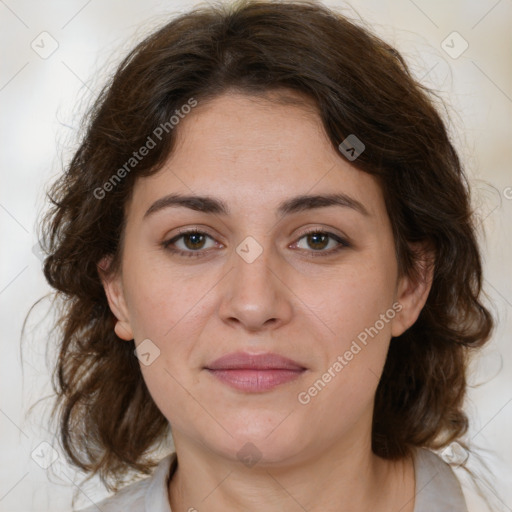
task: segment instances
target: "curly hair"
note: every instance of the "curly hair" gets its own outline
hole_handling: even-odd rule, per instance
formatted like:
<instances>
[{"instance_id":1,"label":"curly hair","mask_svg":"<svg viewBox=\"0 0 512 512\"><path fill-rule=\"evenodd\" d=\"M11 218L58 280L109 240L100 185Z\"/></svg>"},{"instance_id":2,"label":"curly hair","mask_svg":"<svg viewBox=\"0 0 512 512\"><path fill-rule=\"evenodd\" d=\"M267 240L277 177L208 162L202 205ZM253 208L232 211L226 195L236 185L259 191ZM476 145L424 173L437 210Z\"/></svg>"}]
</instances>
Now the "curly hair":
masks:
<instances>
[{"instance_id":1,"label":"curly hair","mask_svg":"<svg viewBox=\"0 0 512 512\"><path fill-rule=\"evenodd\" d=\"M114 320L97 269L103 256L112 256L111 272L120 267L126 206L136 179L156 173L172 152L179 125L163 131L155 147L128 172L118 172L157 127L162 126L193 97L201 104L231 90L251 95L282 92L277 101L286 101L286 91L295 91L312 99L330 141L336 149L349 134L355 134L365 145L365 150L351 165L378 178L392 226L399 273L417 279L419 260L411 245L415 242L427 242L435 254L433 282L427 301L414 325L392 340L375 399L372 438L373 453L390 460L406 457L414 447L440 448L464 435L469 424L464 409L468 355L489 340L495 322L482 302L482 267L468 180L436 106L436 94L414 78L401 54L366 28L315 1L240 1L232 4L201 6L174 18L137 45L121 62L84 120L85 131L73 158L48 193L52 205L41 225L47 256L44 263L44 275L62 301L58 325L59 356L51 377L56 395L52 416L58 417L60 441L71 462L86 472L99 475L106 486L116 483L130 470L147 473L156 463L147 456L170 433L170 426L148 392L131 342L121 342L114 332Z\"/></svg>"}]
</instances>

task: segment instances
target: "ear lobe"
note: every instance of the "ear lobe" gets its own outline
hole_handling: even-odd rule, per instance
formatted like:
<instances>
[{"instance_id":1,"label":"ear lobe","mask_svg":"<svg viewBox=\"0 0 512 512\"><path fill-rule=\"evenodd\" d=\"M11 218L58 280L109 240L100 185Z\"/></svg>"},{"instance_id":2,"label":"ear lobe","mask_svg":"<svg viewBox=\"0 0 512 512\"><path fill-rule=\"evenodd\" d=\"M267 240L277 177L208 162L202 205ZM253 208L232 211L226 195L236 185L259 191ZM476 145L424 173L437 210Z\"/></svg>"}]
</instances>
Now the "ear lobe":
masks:
<instances>
[{"instance_id":1,"label":"ear lobe","mask_svg":"<svg viewBox=\"0 0 512 512\"><path fill-rule=\"evenodd\" d=\"M101 258L101 260L97 263L98 271L99 275L100 273L100 278L102 278L102 274L106 274L111 264L112 258L112 256L105 256Z\"/></svg>"},{"instance_id":2,"label":"ear lobe","mask_svg":"<svg viewBox=\"0 0 512 512\"><path fill-rule=\"evenodd\" d=\"M134 339L133 332L129 321L129 317L123 290L121 275L109 272L112 256L104 256L97 265L99 274L107 299L110 308L117 320L114 330L118 337L124 340L129 341Z\"/></svg>"},{"instance_id":3,"label":"ear lobe","mask_svg":"<svg viewBox=\"0 0 512 512\"><path fill-rule=\"evenodd\" d=\"M133 333L130 326L128 322L126 322L118 320L114 326L114 330L117 336L122 339L126 341L130 341L134 339Z\"/></svg>"},{"instance_id":4,"label":"ear lobe","mask_svg":"<svg viewBox=\"0 0 512 512\"><path fill-rule=\"evenodd\" d=\"M398 282L396 299L400 304L403 307L393 320L392 324L391 335L395 337L399 336L415 323L427 300L432 284L434 269L434 263L435 253L430 247L423 243L411 244L411 247L416 254L416 271L413 276L404 276L400 277Z\"/></svg>"}]
</instances>

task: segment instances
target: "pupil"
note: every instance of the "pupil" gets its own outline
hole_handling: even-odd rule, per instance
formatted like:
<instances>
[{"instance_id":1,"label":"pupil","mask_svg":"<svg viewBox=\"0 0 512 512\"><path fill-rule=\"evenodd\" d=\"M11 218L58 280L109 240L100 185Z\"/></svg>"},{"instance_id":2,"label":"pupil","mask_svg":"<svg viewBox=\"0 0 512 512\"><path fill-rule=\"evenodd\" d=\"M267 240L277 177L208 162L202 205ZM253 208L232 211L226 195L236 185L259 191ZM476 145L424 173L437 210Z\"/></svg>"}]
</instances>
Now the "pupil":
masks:
<instances>
[{"instance_id":1,"label":"pupil","mask_svg":"<svg viewBox=\"0 0 512 512\"><path fill-rule=\"evenodd\" d=\"M310 246L314 249L321 249L325 247L325 241L326 241L328 237L326 234L319 233L316 233L308 235L308 242Z\"/></svg>"},{"instance_id":2,"label":"pupil","mask_svg":"<svg viewBox=\"0 0 512 512\"><path fill-rule=\"evenodd\" d=\"M200 248L201 244L203 241L202 239L204 238L202 234L192 233L193 234L188 234L185 239L186 239L186 244L188 248L195 249ZM187 242L192 242L190 243Z\"/></svg>"}]
</instances>

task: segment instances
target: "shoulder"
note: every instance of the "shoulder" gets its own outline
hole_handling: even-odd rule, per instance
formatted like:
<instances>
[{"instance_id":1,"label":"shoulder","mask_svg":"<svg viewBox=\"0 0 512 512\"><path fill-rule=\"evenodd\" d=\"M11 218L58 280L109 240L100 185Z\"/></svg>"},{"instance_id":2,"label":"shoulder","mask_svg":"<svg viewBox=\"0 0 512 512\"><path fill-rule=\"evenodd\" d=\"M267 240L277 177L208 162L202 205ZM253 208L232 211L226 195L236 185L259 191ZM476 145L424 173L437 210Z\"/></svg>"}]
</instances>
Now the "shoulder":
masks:
<instances>
[{"instance_id":1,"label":"shoulder","mask_svg":"<svg viewBox=\"0 0 512 512\"><path fill-rule=\"evenodd\" d=\"M144 512L144 500L150 478L148 477L125 487L112 496L108 497L103 500L84 509L82 509L78 512L98 512L98 509L104 512L116 512L120 511L133 512Z\"/></svg>"},{"instance_id":2,"label":"shoulder","mask_svg":"<svg viewBox=\"0 0 512 512\"><path fill-rule=\"evenodd\" d=\"M130 484L123 488L115 494L89 506L77 512L80 512L111 512L145 512L149 510L156 512L170 512L170 508L168 500L167 487L168 479L175 465L176 454L172 453L161 459L151 476Z\"/></svg>"},{"instance_id":3,"label":"shoulder","mask_svg":"<svg viewBox=\"0 0 512 512\"><path fill-rule=\"evenodd\" d=\"M417 449L415 453L414 459L416 483L416 504L413 512L430 512L435 509L437 512L467 512L467 508L460 484L452 468L437 455L431 451L426 449Z\"/></svg>"}]
</instances>

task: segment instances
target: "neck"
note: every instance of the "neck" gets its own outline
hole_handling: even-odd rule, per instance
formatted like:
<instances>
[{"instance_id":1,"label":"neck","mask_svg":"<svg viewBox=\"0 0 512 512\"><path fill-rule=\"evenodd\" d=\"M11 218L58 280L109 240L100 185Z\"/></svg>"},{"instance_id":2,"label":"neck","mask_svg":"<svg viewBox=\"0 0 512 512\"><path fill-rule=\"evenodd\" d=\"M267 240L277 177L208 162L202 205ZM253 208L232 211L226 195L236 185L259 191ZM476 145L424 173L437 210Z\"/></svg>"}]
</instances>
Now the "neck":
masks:
<instances>
[{"instance_id":1,"label":"neck","mask_svg":"<svg viewBox=\"0 0 512 512\"><path fill-rule=\"evenodd\" d=\"M275 465L258 463L249 468L237 460L222 457L196 444L181 433L173 431L178 461L178 466L169 486L170 504L173 512L185 512L206 510L213 512L241 510L275 512L286 510L307 510L311 512L331 510L348 510L356 512L399 510L403 512L413 512L415 488L414 472L412 460L388 461L376 456L371 450L369 443L361 443L350 446L331 446L323 453L309 457L305 455L299 462Z\"/></svg>"}]
</instances>

